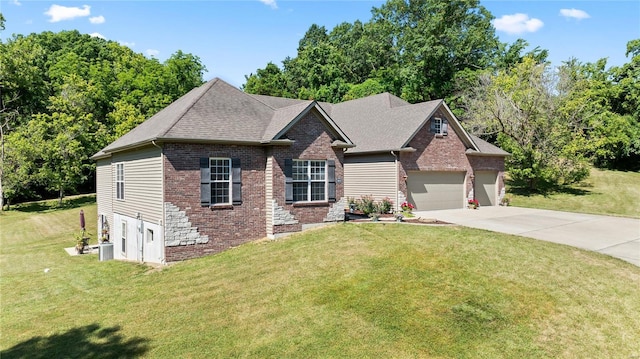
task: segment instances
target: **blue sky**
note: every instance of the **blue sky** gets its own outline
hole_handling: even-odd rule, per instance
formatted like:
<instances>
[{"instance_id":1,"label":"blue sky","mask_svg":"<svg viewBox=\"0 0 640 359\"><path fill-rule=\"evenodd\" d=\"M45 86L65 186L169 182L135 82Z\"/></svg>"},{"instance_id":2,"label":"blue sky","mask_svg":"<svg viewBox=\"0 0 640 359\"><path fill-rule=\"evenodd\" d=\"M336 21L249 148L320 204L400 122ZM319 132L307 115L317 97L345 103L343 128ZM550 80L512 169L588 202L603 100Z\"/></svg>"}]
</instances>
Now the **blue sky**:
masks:
<instances>
[{"instance_id":1,"label":"blue sky","mask_svg":"<svg viewBox=\"0 0 640 359\"><path fill-rule=\"evenodd\" d=\"M356 0L307 1L261 0L217 1L213 0L187 1L136 1L0 0L0 9L6 20L6 29L1 34L3 42L14 34L26 34L45 31L75 30L116 41L148 56L153 56L162 61L178 50L198 55L208 70L205 81L217 76L239 87L245 82L244 76L264 67L270 60L279 65L286 56L296 56L297 43L313 22L330 30L339 23L370 20L372 7L379 7L384 1ZM630 61L625 56L627 41L640 38L640 0L612 1L552 1L548 0L526 1L480 1L495 17L493 24L501 41L511 43L519 38L525 38L533 47L539 46L550 51L549 59L556 65L572 57L584 62L592 62L607 57L609 66L618 66Z\"/></svg>"}]
</instances>

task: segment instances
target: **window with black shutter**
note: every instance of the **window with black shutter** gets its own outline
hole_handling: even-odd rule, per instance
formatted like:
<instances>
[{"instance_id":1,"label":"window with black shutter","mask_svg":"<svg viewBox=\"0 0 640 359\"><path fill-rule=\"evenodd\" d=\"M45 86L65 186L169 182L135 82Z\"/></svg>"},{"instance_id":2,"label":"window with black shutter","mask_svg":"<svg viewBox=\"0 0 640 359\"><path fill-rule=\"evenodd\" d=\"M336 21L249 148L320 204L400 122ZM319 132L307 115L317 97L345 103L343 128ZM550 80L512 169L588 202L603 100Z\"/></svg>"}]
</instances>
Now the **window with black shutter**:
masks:
<instances>
[{"instance_id":1,"label":"window with black shutter","mask_svg":"<svg viewBox=\"0 0 640 359\"><path fill-rule=\"evenodd\" d=\"M242 176L240 163L240 159L220 158L200 158L201 181L200 185L201 191L201 205L204 206L232 204L237 205L242 203Z\"/></svg>"},{"instance_id":2,"label":"window with black shutter","mask_svg":"<svg viewBox=\"0 0 640 359\"><path fill-rule=\"evenodd\" d=\"M286 159L284 171L285 177L285 197L286 203L303 202L335 202L335 161L331 160L310 160Z\"/></svg>"}]
</instances>

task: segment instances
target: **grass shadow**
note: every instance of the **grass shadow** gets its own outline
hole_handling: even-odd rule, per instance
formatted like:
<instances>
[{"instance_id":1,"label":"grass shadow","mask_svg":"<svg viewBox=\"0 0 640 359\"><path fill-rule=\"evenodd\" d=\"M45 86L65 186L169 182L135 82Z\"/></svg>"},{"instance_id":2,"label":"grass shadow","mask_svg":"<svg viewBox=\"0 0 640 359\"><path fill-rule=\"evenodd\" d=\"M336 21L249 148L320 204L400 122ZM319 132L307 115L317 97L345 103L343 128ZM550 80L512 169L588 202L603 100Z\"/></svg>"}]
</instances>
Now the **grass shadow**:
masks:
<instances>
[{"instance_id":1,"label":"grass shadow","mask_svg":"<svg viewBox=\"0 0 640 359\"><path fill-rule=\"evenodd\" d=\"M76 196L63 199L62 204L58 204L58 200L49 200L17 204L12 207L11 210L29 213L38 212L45 212L55 210L73 209L85 206L96 202L96 198L95 195L85 195L83 196Z\"/></svg>"},{"instance_id":2,"label":"grass shadow","mask_svg":"<svg viewBox=\"0 0 640 359\"><path fill-rule=\"evenodd\" d=\"M117 332L121 331L119 326L102 328L97 323L74 328L63 333L55 334L45 337L35 337L0 352L0 357L4 359L31 358L35 359L56 358L93 358L98 359L121 358L137 358L148 352L148 339L137 337L127 339Z\"/></svg>"}]
</instances>

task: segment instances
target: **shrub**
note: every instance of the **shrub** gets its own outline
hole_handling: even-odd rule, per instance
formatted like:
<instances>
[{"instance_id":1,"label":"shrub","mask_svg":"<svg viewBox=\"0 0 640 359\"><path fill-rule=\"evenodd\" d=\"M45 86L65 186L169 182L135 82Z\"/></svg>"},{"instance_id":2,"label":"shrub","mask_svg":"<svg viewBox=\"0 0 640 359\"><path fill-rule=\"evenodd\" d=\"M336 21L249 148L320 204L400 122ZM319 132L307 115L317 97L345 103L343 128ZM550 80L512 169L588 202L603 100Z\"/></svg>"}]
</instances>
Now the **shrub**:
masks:
<instances>
[{"instance_id":1,"label":"shrub","mask_svg":"<svg viewBox=\"0 0 640 359\"><path fill-rule=\"evenodd\" d=\"M366 215L376 212L376 204L372 196L368 195L370 196L361 196L361 198L360 199L356 201L357 209L361 211Z\"/></svg>"},{"instance_id":2,"label":"shrub","mask_svg":"<svg viewBox=\"0 0 640 359\"><path fill-rule=\"evenodd\" d=\"M382 200L382 201L378 203L378 209L379 213L385 214L386 213L390 213L392 209L393 205L393 202L387 197Z\"/></svg>"}]
</instances>

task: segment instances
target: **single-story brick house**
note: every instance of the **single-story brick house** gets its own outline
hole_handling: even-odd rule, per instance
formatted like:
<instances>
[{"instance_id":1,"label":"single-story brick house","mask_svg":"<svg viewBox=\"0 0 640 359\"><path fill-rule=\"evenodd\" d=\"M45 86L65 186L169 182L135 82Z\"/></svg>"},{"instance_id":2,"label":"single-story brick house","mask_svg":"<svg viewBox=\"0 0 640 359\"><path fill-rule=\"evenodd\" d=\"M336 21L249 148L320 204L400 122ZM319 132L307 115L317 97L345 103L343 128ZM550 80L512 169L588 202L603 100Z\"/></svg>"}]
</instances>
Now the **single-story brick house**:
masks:
<instances>
[{"instance_id":1,"label":"single-story brick house","mask_svg":"<svg viewBox=\"0 0 640 359\"><path fill-rule=\"evenodd\" d=\"M413 105L387 93L338 104L334 104L247 94L219 79L214 79L188 93L94 155L97 165L98 232L106 230L114 247L114 258L159 263L196 257L220 251L254 239L277 236L325 223L343 220L348 197L370 194L380 198L389 197L397 204L406 199L416 204L418 209L464 207L466 198L479 198L483 204L496 204L503 192L502 178L505 152L465 132L442 100ZM433 191L447 193L438 196Z\"/></svg>"}]
</instances>

